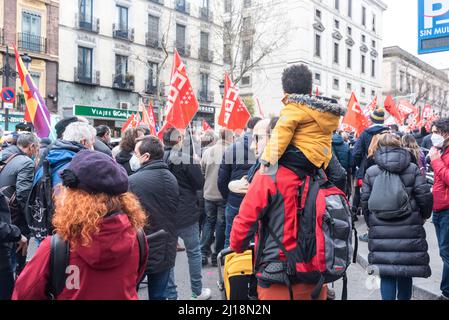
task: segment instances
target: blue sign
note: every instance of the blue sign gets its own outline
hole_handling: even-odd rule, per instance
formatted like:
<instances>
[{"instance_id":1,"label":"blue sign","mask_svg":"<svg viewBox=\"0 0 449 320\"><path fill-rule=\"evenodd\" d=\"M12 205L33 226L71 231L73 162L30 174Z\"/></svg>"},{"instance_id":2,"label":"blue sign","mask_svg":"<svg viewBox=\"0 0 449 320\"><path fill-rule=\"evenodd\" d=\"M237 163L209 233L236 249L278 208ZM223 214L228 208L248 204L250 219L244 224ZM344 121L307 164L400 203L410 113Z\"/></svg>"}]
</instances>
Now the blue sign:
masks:
<instances>
[{"instance_id":1,"label":"blue sign","mask_svg":"<svg viewBox=\"0 0 449 320\"><path fill-rule=\"evenodd\" d=\"M445 51L449 51L449 0L418 0L418 37L419 41L418 48L418 53L422 54Z\"/></svg>"}]
</instances>

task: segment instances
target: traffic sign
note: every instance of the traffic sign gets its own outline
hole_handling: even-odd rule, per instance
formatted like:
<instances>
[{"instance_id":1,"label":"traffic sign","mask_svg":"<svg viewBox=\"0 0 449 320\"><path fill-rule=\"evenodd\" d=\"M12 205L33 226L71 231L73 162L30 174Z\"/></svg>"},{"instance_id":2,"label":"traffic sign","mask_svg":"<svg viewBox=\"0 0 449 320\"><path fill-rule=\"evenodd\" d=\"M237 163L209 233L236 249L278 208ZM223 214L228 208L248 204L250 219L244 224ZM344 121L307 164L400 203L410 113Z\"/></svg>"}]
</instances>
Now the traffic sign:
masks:
<instances>
[{"instance_id":1,"label":"traffic sign","mask_svg":"<svg viewBox=\"0 0 449 320\"><path fill-rule=\"evenodd\" d=\"M14 103L16 98L15 90L14 89L10 87L5 87L7 88L3 88L1 92L1 98L3 102L10 103Z\"/></svg>"},{"instance_id":2,"label":"traffic sign","mask_svg":"<svg viewBox=\"0 0 449 320\"><path fill-rule=\"evenodd\" d=\"M418 38L419 42L418 49L418 53L421 54L445 51L449 51L449 0L418 0Z\"/></svg>"},{"instance_id":3,"label":"traffic sign","mask_svg":"<svg viewBox=\"0 0 449 320\"><path fill-rule=\"evenodd\" d=\"M14 107L13 103L8 102L4 102L3 107L4 105L4 109L13 109L13 105Z\"/></svg>"}]
</instances>

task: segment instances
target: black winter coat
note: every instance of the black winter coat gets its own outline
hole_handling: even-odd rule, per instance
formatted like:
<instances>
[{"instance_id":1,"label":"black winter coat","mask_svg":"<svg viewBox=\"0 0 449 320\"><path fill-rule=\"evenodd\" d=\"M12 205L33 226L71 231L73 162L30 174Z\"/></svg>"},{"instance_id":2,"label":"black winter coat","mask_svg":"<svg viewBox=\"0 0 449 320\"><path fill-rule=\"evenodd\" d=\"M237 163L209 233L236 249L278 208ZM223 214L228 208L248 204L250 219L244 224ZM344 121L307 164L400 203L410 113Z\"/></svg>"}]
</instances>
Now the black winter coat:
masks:
<instances>
[{"instance_id":1,"label":"black winter coat","mask_svg":"<svg viewBox=\"0 0 449 320\"><path fill-rule=\"evenodd\" d=\"M227 148L223 156L222 162L219 169L218 181L217 182L219 190L222 196L228 203L234 207L239 208L242 201L243 201L244 195L233 193L229 191L228 186L231 181L239 180L248 174L250 170L257 161L257 160L254 154L250 149L252 138L251 133L245 133L245 135L233 144Z\"/></svg>"},{"instance_id":2,"label":"black winter coat","mask_svg":"<svg viewBox=\"0 0 449 320\"><path fill-rule=\"evenodd\" d=\"M202 190L204 186L204 179L199 162L195 161L192 156L182 152L181 150L173 148L167 148L164 155L164 162L167 163L169 169L175 177L178 183L179 191L179 196L177 200L178 206L176 217L176 226L178 230L188 227L199 222L200 211L199 206L198 191Z\"/></svg>"},{"instance_id":3,"label":"black winter coat","mask_svg":"<svg viewBox=\"0 0 449 320\"><path fill-rule=\"evenodd\" d=\"M117 155L115 159L117 163L124 167L127 172L128 176L130 176L134 173L131 169L129 162L133 155L132 153L122 150L117 154Z\"/></svg>"},{"instance_id":4,"label":"black winter coat","mask_svg":"<svg viewBox=\"0 0 449 320\"><path fill-rule=\"evenodd\" d=\"M167 164L160 160L154 160L146 164L129 178L130 191L134 193L139 198L140 202L148 214L148 225L145 231L148 236L161 230L168 232L168 237L165 239L155 239L149 243L149 262L147 267L148 273L153 274L165 271L174 267L176 258L177 237L176 222L176 217L178 205L179 192L177 180L169 170Z\"/></svg>"},{"instance_id":5,"label":"black winter coat","mask_svg":"<svg viewBox=\"0 0 449 320\"><path fill-rule=\"evenodd\" d=\"M107 144L98 137L95 138L94 146L94 150L97 151L101 152L111 157L112 157L112 151L109 145Z\"/></svg>"},{"instance_id":6,"label":"black winter coat","mask_svg":"<svg viewBox=\"0 0 449 320\"><path fill-rule=\"evenodd\" d=\"M376 164L367 170L362 189L361 200L363 210L367 212L369 223L369 254L368 259L370 264L378 268L381 276L408 277L417 277L428 278L432 274L429 265L428 245L426 239L426 234L423 226L426 219L430 218L433 205L433 197L429 186L416 165L412 163L410 153L404 149L387 147L379 149L374 156ZM369 212L368 203L376 177L380 175L383 170L398 174L404 185L411 202L412 212L408 217L398 220L382 220Z\"/></svg>"}]
</instances>

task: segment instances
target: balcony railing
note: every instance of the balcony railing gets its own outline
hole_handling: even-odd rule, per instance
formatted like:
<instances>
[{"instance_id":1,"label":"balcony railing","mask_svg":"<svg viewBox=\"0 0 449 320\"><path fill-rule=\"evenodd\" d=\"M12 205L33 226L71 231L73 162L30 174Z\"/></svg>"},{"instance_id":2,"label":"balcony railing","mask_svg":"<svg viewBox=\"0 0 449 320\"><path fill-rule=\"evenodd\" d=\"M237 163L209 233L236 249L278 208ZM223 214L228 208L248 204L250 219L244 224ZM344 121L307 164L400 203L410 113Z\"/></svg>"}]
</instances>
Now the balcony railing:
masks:
<instances>
[{"instance_id":1,"label":"balcony railing","mask_svg":"<svg viewBox=\"0 0 449 320\"><path fill-rule=\"evenodd\" d=\"M209 8L205 7L200 7L200 19L207 21L212 22L213 18L213 13Z\"/></svg>"},{"instance_id":2,"label":"balcony railing","mask_svg":"<svg viewBox=\"0 0 449 320\"><path fill-rule=\"evenodd\" d=\"M129 29L118 27L114 22L113 27L113 37L116 38L121 39L132 42L134 41L134 28Z\"/></svg>"},{"instance_id":3,"label":"balcony railing","mask_svg":"<svg viewBox=\"0 0 449 320\"><path fill-rule=\"evenodd\" d=\"M175 46L181 56L188 57L192 56L191 55L191 46L189 45L184 44L186 43L175 42Z\"/></svg>"},{"instance_id":4,"label":"balcony railing","mask_svg":"<svg viewBox=\"0 0 449 320\"><path fill-rule=\"evenodd\" d=\"M100 29L100 22L99 18L93 18L90 20L86 19L86 18L76 14L75 18L76 20L76 25L78 29L95 33L99 33Z\"/></svg>"},{"instance_id":5,"label":"balcony railing","mask_svg":"<svg viewBox=\"0 0 449 320\"><path fill-rule=\"evenodd\" d=\"M199 60L212 63L213 61L214 56L214 52L211 50L206 49L204 48L200 48L199 51Z\"/></svg>"},{"instance_id":6,"label":"balcony railing","mask_svg":"<svg viewBox=\"0 0 449 320\"><path fill-rule=\"evenodd\" d=\"M160 5L164 5L164 0L151 0L149 1Z\"/></svg>"},{"instance_id":7,"label":"balcony railing","mask_svg":"<svg viewBox=\"0 0 449 320\"><path fill-rule=\"evenodd\" d=\"M46 53L47 51L47 39L43 37L38 36L27 33L18 33L18 49L21 50L30 51L40 53Z\"/></svg>"},{"instance_id":8,"label":"balcony railing","mask_svg":"<svg viewBox=\"0 0 449 320\"><path fill-rule=\"evenodd\" d=\"M145 93L153 95L157 94L157 86L152 83L152 81L145 80Z\"/></svg>"},{"instance_id":9,"label":"balcony railing","mask_svg":"<svg viewBox=\"0 0 449 320\"><path fill-rule=\"evenodd\" d=\"M92 85L100 85L100 71L92 71L90 75L84 70L76 68L74 68L74 78L75 82L83 84Z\"/></svg>"},{"instance_id":10,"label":"balcony railing","mask_svg":"<svg viewBox=\"0 0 449 320\"><path fill-rule=\"evenodd\" d=\"M190 15L190 3L186 1L185 0L184 4L175 0L175 9L176 11L184 13Z\"/></svg>"},{"instance_id":11,"label":"balcony railing","mask_svg":"<svg viewBox=\"0 0 449 320\"><path fill-rule=\"evenodd\" d=\"M113 74L113 88L120 89L120 90L133 91L134 89L134 76L130 74L116 74L118 75Z\"/></svg>"},{"instance_id":12,"label":"balcony railing","mask_svg":"<svg viewBox=\"0 0 449 320\"><path fill-rule=\"evenodd\" d=\"M146 46L153 48L159 49L162 48L162 42L158 36L152 33L146 33Z\"/></svg>"},{"instance_id":13,"label":"balcony railing","mask_svg":"<svg viewBox=\"0 0 449 320\"><path fill-rule=\"evenodd\" d=\"M198 101L203 102L213 102L214 100L214 94L213 92L200 90L199 92L198 90Z\"/></svg>"}]
</instances>

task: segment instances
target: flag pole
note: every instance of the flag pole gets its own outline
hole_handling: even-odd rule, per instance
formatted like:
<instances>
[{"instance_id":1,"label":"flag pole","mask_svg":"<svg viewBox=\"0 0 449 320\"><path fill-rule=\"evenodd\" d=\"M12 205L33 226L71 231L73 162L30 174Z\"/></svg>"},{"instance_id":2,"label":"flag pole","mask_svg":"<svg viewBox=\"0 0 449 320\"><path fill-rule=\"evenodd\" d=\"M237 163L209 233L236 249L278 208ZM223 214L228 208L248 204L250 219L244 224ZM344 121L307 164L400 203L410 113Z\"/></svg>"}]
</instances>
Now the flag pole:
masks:
<instances>
[{"instance_id":1,"label":"flag pole","mask_svg":"<svg viewBox=\"0 0 449 320\"><path fill-rule=\"evenodd\" d=\"M195 144L193 138L193 133L191 125L191 122L189 122L189 126L190 136L192 144L193 151L196 156L197 154L195 148Z\"/></svg>"}]
</instances>

